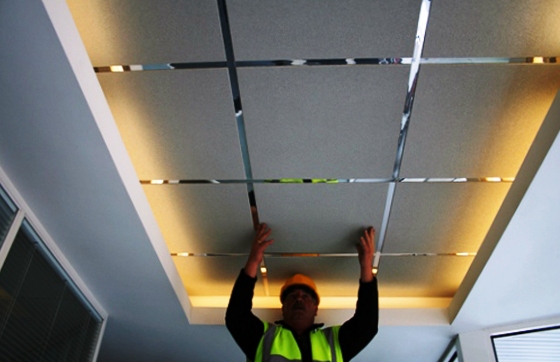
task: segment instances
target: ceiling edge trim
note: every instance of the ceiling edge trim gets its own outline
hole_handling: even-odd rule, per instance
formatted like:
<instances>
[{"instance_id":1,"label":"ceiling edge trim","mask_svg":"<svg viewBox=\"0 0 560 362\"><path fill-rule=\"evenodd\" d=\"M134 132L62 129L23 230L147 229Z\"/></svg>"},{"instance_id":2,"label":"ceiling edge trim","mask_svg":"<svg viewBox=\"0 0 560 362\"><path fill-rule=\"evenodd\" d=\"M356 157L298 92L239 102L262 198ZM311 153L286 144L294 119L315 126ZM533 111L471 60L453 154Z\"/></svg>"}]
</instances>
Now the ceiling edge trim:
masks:
<instances>
[{"instance_id":1,"label":"ceiling edge trim","mask_svg":"<svg viewBox=\"0 0 560 362\"><path fill-rule=\"evenodd\" d=\"M192 306L182 282L173 262L160 230L143 191L132 163L119 132L88 55L68 7L65 1L41 0L50 19L85 99L120 177L124 188L128 194L149 239L169 281L188 319L190 320Z\"/></svg>"}]
</instances>

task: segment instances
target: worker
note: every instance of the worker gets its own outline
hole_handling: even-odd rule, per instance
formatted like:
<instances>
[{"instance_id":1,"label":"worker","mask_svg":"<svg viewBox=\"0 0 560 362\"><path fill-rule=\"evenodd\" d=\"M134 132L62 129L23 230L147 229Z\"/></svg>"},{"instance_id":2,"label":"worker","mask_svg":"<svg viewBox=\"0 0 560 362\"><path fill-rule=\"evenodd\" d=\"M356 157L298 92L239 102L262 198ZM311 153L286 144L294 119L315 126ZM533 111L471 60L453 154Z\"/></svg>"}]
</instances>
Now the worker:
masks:
<instances>
[{"instance_id":1,"label":"worker","mask_svg":"<svg viewBox=\"0 0 560 362\"><path fill-rule=\"evenodd\" d=\"M274 324L263 322L252 313L252 300L257 277L257 271L262 261L265 250L275 241L269 238L272 231L265 223L258 225L249 256L234 285L225 318L227 328L249 361L257 362L276 361L301 361L305 362L320 361L349 361L365 348L377 333L378 327L378 299L377 280L373 273L373 261L375 250L375 231L373 227L366 228L357 245L360 273L358 299L354 316L340 326L323 328L323 324L316 324L315 319L320 301L320 296L315 284L310 277L297 274L287 280L280 292L283 319Z\"/></svg>"}]
</instances>

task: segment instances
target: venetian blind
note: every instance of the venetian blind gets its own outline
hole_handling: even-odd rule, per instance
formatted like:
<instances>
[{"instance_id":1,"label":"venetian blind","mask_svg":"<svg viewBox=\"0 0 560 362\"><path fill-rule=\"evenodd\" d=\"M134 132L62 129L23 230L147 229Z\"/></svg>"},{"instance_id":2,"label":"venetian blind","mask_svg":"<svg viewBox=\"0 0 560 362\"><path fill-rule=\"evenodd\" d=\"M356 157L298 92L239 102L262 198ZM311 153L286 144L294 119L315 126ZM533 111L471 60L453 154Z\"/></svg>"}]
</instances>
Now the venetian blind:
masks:
<instances>
[{"instance_id":1,"label":"venetian blind","mask_svg":"<svg viewBox=\"0 0 560 362\"><path fill-rule=\"evenodd\" d=\"M86 306L76 289L58 265L53 265L53 259L44 248L28 223L24 222L17 235L0 272L0 361L54 361L58 362L71 361L92 361L94 355L102 320L96 313Z\"/></svg>"},{"instance_id":2,"label":"venetian blind","mask_svg":"<svg viewBox=\"0 0 560 362\"><path fill-rule=\"evenodd\" d=\"M12 222L15 216L17 209L16 207L2 188L0 186L0 247L3 243Z\"/></svg>"}]
</instances>

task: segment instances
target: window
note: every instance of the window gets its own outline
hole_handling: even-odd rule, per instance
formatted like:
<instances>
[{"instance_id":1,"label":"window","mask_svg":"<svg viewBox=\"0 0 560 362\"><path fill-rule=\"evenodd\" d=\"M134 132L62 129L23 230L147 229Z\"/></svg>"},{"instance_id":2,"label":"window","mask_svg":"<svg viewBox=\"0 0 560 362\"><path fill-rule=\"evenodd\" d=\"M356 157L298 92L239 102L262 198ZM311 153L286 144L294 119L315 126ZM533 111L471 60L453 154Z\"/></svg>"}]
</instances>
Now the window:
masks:
<instances>
[{"instance_id":1,"label":"window","mask_svg":"<svg viewBox=\"0 0 560 362\"><path fill-rule=\"evenodd\" d=\"M0 248L3 242L10 227L15 217L17 209L15 205L8 196L3 189L0 185Z\"/></svg>"},{"instance_id":2,"label":"window","mask_svg":"<svg viewBox=\"0 0 560 362\"><path fill-rule=\"evenodd\" d=\"M95 355L103 320L93 307L88 302L27 221L22 222L12 243L3 243L16 215L17 208L0 188L0 247L10 248L5 259L0 261L0 361L54 361L58 362L69 361L92 361Z\"/></svg>"},{"instance_id":3,"label":"window","mask_svg":"<svg viewBox=\"0 0 560 362\"><path fill-rule=\"evenodd\" d=\"M550 327L516 332L497 335L492 336L492 341L497 362L515 362L520 361L543 362L560 362L560 326Z\"/></svg>"}]
</instances>

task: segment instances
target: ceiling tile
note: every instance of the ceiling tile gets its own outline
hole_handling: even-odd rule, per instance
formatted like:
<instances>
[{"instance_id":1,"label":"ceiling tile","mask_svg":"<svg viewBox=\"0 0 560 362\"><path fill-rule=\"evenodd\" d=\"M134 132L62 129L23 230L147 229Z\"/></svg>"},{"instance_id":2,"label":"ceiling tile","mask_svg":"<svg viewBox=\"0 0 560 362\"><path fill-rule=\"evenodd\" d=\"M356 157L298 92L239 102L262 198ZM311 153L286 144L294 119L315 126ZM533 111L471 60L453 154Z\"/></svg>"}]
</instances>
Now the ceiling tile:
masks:
<instances>
[{"instance_id":1,"label":"ceiling tile","mask_svg":"<svg viewBox=\"0 0 560 362\"><path fill-rule=\"evenodd\" d=\"M140 179L234 179L245 178L236 121L227 70L223 69L187 71L183 70L163 71L151 71L116 73L99 73L98 76L126 146Z\"/></svg>"},{"instance_id":2,"label":"ceiling tile","mask_svg":"<svg viewBox=\"0 0 560 362\"><path fill-rule=\"evenodd\" d=\"M301 0L289 1L236 0L228 2L228 12L236 59L241 60L305 59L395 57L408 57L412 55L421 1L415 0L373 1L366 0L352 1L325 0L318 2Z\"/></svg>"},{"instance_id":3,"label":"ceiling tile","mask_svg":"<svg viewBox=\"0 0 560 362\"><path fill-rule=\"evenodd\" d=\"M448 0L432 2L423 55L429 57L518 57L541 56L556 56L560 54L560 31L558 31L558 20L560 16L560 3L556 0L525 1L497 0L489 1L483 0Z\"/></svg>"},{"instance_id":4,"label":"ceiling tile","mask_svg":"<svg viewBox=\"0 0 560 362\"><path fill-rule=\"evenodd\" d=\"M466 273L473 259L472 257L445 256L431 257L386 257L381 257L378 275L380 296L385 297L452 297L455 293Z\"/></svg>"},{"instance_id":5,"label":"ceiling tile","mask_svg":"<svg viewBox=\"0 0 560 362\"><path fill-rule=\"evenodd\" d=\"M255 184L255 193L259 216L261 222L265 222L273 229L272 237L276 242L269 247L269 251L313 253L356 253L355 246L363 232L364 227L372 225L379 231L382 219L388 185L384 184L362 183L347 183L343 184Z\"/></svg>"},{"instance_id":6,"label":"ceiling tile","mask_svg":"<svg viewBox=\"0 0 560 362\"><path fill-rule=\"evenodd\" d=\"M253 174L254 178L343 178L372 177L389 178L392 174L407 86L409 66L362 66L358 67L307 67L239 69L240 89Z\"/></svg>"},{"instance_id":7,"label":"ceiling tile","mask_svg":"<svg viewBox=\"0 0 560 362\"><path fill-rule=\"evenodd\" d=\"M275 296L279 296L280 290L286 279L298 273L306 275L312 278L316 284L320 296L345 296L356 297L359 284L360 272L357 256L355 257L301 257L279 258L267 258L266 263L268 274L270 294Z\"/></svg>"},{"instance_id":8,"label":"ceiling tile","mask_svg":"<svg viewBox=\"0 0 560 362\"><path fill-rule=\"evenodd\" d=\"M409 177L514 177L518 170L560 86L560 67L556 65L461 65L448 66L425 66L421 68L400 176Z\"/></svg>"},{"instance_id":9,"label":"ceiling tile","mask_svg":"<svg viewBox=\"0 0 560 362\"><path fill-rule=\"evenodd\" d=\"M166 63L183 62L224 61L225 57L221 30L216 1L134 0L101 0L91 1L67 0L77 26L92 62L95 66Z\"/></svg>"},{"instance_id":10,"label":"ceiling tile","mask_svg":"<svg viewBox=\"0 0 560 362\"><path fill-rule=\"evenodd\" d=\"M253 224L249 204L246 185L143 185L144 190L170 252L213 253L248 253L253 239Z\"/></svg>"},{"instance_id":11,"label":"ceiling tile","mask_svg":"<svg viewBox=\"0 0 560 362\"><path fill-rule=\"evenodd\" d=\"M394 253L442 253L477 252L486 234L510 187L511 183L402 183L397 185L387 233L382 252Z\"/></svg>"},{"instance_id":12,"label":"ceiling tile","mask_svg":"<svg viewBox=\"0 0 560 362\"><path fill-rule=\"evenodd\" d=\"M227 257L174 257L173 260L189 296L227 296L231 295L232 288L241 270L244 266L246 261L246 257L229 256ZM255 289L255 296L264 296L265 293L262 282L260 277Z\"/></svg>"}]
</instances>

